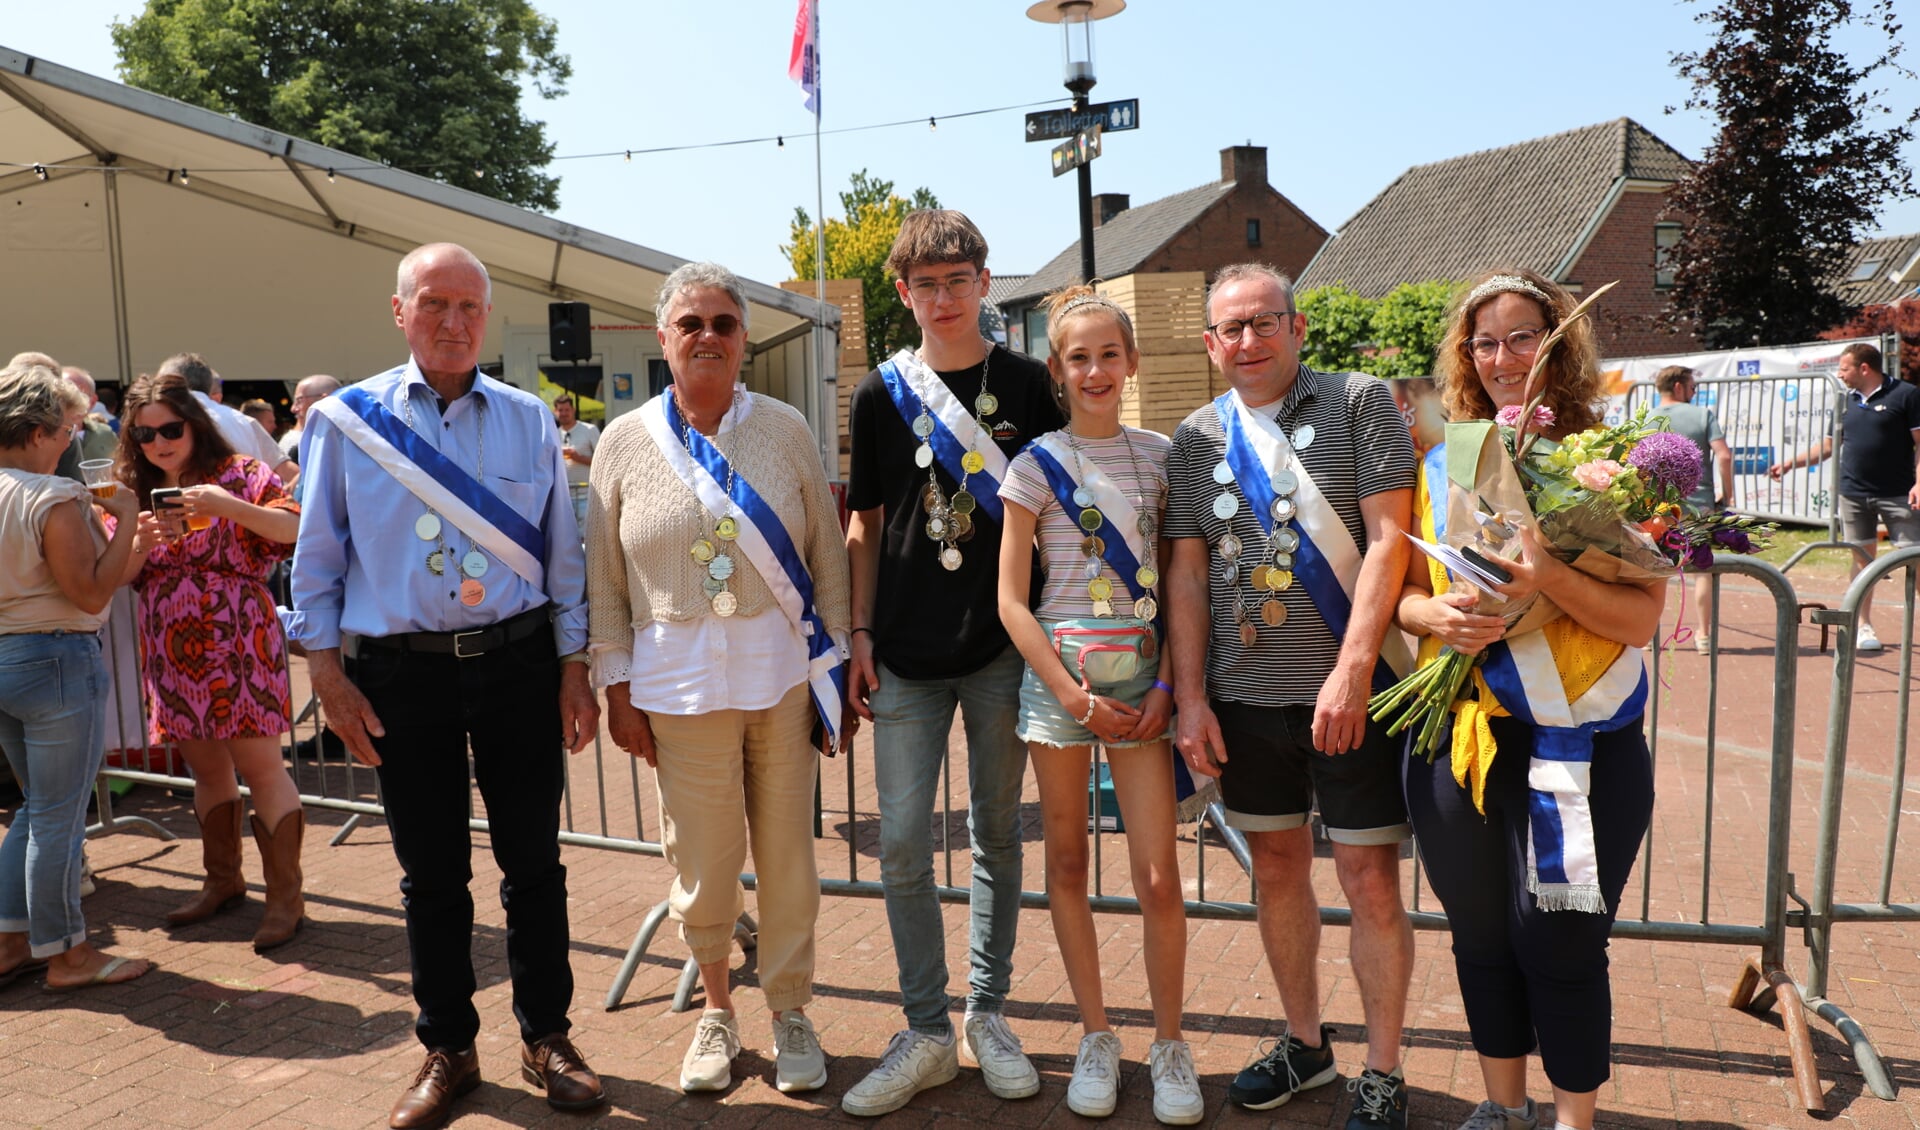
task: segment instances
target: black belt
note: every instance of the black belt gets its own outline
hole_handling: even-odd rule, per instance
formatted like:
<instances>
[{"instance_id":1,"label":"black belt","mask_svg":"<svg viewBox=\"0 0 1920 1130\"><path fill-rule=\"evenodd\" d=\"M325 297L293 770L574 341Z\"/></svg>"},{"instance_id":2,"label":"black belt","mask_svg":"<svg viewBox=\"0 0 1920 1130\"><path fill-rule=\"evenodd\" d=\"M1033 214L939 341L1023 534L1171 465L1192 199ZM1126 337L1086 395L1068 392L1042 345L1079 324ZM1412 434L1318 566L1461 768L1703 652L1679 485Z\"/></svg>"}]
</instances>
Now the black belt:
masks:
<instances>
[{"instance_id":1,"label":"black belt","mask_svg":"<svg viewBox=\"0 0 1920 1130\"><path fill-rule=\"evenodd\" d=\"M394 651L452 655L462 659L478 657L507 644L519 641L540 630L551 630L550 607L542 605L485 628L454 632L423 632L402 633L381 637L361 637L359 646Z\"/></svg>"}]
</instances>

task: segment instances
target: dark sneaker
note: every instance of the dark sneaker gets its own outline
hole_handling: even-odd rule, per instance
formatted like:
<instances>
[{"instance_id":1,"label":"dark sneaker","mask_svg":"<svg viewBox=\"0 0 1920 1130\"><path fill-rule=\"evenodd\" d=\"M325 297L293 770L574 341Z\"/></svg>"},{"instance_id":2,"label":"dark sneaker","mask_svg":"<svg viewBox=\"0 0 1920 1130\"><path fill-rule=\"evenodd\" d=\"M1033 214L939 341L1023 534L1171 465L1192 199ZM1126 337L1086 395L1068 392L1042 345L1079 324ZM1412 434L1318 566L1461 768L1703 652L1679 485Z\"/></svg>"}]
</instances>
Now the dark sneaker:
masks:
<instances>
[{"instance_id":1,"label":"dark sneaker","mask_svg":"<svg viewBox=\"0 0 1920 1130\"><path fill-rule=\"evenodd\" d=\"M1257 1059L1238 1073L1230 1085L1227 1095L1229 1101L1248 1110L1265 1111L1286 1103L1297 1093L1330 1083L1338 1076L1330 1043L1331 1026L1321 1025L1321 1047L1309 1049L1289 1031L1277 1041L1263 1042Z\"/></svg>"},{"instance_id":2,"label":"dark sneaker","mask_svg":"<svg viewBox=\"0 0 1920 1130\"><path fill-rule=\"evenodd\" d=\"M1407 1090L1400 1068L1396 1067L1391 1074L1382 1073L1367 1067L1361 1075L1348 1083L1347 1089L1355 1094L1354 1108L1346 1124L1346 1130L1366 1130L1377 1127L1407 1130Z\"/></svg>"}]
</instances>

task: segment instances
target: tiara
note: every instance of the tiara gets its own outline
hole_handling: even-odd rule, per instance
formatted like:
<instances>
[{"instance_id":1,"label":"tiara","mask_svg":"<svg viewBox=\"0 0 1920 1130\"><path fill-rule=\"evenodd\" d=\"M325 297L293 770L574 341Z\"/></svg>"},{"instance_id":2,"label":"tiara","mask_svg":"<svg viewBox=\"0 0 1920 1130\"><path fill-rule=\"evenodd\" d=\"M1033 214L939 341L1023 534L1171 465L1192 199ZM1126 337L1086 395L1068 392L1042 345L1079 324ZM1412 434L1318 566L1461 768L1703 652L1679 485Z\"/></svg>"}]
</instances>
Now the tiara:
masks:
<instances>
[{"instance_id":1,"label":"tiara","mask_svg":"<svg viewBox=\"0 0 1920 1130\"><path fill-rule=\"evenodd\" d=\"M1064 314L1084 305L1098 304L1119 309L1118 305L1106 296L1096 293L1089 293L1074 296L1061 306L1060 313Z\"/></svg>"},{"instance_id":2,"label":"tiara","mask_svg":"<svg viewBox=\"0 0 1920 1130\"><path fill-rule=\"evenodd\" d=\"M1468 294L1463 306L1470 306L1481 299L1504 293L1523 293L1536 299L1546 306L1551 306L1551 298L1536 285L1524 278L1516 275L1501 274L1490 277L1478 285Z\"/></svg>"}]
</instances>

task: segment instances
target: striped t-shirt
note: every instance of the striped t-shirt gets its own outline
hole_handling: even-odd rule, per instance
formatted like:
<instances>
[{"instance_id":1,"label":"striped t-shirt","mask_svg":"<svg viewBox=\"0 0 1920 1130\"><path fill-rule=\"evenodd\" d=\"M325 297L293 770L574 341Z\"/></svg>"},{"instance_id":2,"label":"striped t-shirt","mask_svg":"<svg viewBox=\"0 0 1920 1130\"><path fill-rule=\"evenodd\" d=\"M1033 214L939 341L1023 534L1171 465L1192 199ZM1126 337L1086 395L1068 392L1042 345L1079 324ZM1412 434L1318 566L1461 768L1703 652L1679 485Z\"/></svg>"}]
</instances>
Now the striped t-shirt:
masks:
<instances>
[{"instance_id":1,"label":"striped t-shirt","mask_svg":"<svg viewBox=\"0 0 1920 1130\"><path fill-rule=\"evenodd\" d=\"M1169 538L1203 538L1209 545L1210 634L1206 670L1209 697L1256 705L1312 705L1334 668L1341 647L1300 583L1272 597L1285 605L1287 618L1279 628L1265 626L1256 613L1260 595L1253 591L1250 576L1266 548L1265 536L1237 484L1222 487L1213 478L1214 467L1225 458L1225 436L1214 404L1210 402L1188 416L1176 430L1168 463L1170 493L1165 532ZM1413 489L1416 462L1409 430L1383 381L1358 373L1319 373L1302 365L1293 387L1279 403L1254 410L1272 415L1291 440L1305 424L1313 427L1313 442L1295 453L1364 555L1367 547L1360 500L1382 492ZM1227 586L1218 543L1229 530L1243 543L1238 586ZM1252 649L1242 647L1234 612L1236 591L1245 601L1258 636ZM1225 490L1239 501L1238 512L1227 522L1216 517L1212 503Z\"/></svg>"},{"instance_id":2,"label":"striped t-shirt","mask_svg":"<svg viewBox=\"0 0 1920 1130\"><path fill-rule=\"evenodd\" d=\"M1023 450L1009 465L999 496L1038 515L1036 530L1045 580L1035 612L1042 619L1067 619L1094 616L1082 546L1086 535L1077 524L1077 514L1070 515L1061 508L1041 467L1030 451ZM1127 428L1124 434L1103 439L1073 438L1084 460L1108 476L1135 507L1155 515L1157 527L1165 510L1170 439L1156 432ZM1102 574L1113 586L1112 602L1115 616L1132 616L1130 589L1110 564L1103 564ZM1065 469L1077 478L1079 472L1069 461ZM1155 564L1164 574L1164 561Z\"/></svg>"}]
</instances>

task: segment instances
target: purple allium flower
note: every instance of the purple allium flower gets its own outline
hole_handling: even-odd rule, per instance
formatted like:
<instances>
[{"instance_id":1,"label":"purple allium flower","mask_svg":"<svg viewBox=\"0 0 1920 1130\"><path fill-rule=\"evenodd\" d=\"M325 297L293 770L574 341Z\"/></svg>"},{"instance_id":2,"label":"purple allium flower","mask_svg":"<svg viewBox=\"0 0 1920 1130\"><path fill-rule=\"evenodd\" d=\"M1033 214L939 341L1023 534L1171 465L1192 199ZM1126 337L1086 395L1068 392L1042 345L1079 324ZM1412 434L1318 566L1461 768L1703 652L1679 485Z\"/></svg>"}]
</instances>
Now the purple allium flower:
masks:
<instances>
[{"instance_id":1,"label":"purple allium flower","mask_svg":"<svg viewBox=\"0 0 1920 1130\"><path fill-rule=\"evenodd\" d=\"M1643 473L1656 490L1664 490L1679 496L1689 496L1698 485L1702 468L1700 449L1686 437L1671 432L1654 432L1640 441L1628 455L1628 463Z\"/></svg>"}]
</instances>

